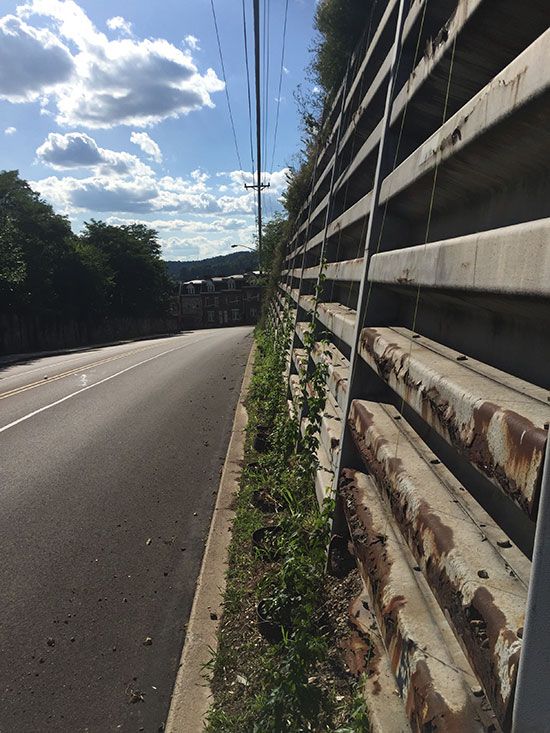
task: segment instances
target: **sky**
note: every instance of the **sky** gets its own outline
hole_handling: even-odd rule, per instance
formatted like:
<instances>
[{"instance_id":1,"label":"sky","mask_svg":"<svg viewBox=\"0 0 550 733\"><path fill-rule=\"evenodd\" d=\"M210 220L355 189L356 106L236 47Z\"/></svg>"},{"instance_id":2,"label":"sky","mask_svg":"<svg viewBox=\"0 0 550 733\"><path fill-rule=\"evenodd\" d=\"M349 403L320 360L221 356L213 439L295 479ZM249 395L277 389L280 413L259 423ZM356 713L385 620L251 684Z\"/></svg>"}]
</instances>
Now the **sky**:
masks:
<instances>
[{"instance_id":1,"label":"sky","mask_svg":"<svg viewBox=\"0 0 550 733\"><path fill-rule=\"evenodd\" d=\"M235 150L210 0L1 0L0 5L0 169L15 170L59 212L68 216L76 233L93 217L115 224L143 222L157 229L165 259L182 260L209 257L230 252L232 244L252 245L255 219L254 193L243 188L253 180L241 1L237 0L214 0L218 27L241 164ZM299 147L300 132L293 92L304 80L313 33L312 21L316 0L289 0L285 55L281 92L278 96L285 0L261 0L262 28L268 27L269 51L263 42L262 97L268 99L263 178L271 184L264 195L264 213L269 217L280 205L278 201L285 184L285 171ZM253 94L252 0L245 0L249 37L249 60ZM281 98L277 145L273 154L277 99ZM269 86L264 92L269 58Z\"/></svg>"}]
</instances>

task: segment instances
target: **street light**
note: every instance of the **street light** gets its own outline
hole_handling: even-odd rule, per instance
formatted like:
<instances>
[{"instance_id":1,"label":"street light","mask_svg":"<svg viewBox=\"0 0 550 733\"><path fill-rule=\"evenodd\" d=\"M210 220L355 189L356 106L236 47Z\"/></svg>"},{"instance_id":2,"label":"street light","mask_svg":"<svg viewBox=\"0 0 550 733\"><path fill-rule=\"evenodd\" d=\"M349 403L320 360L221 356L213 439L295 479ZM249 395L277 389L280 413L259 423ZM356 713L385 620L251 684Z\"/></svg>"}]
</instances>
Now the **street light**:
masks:
<instances>
[{"instance_id":1,"label":"street light","mask_svg":"<svg viewBox=\"0 0 550 733\"><path fill-rule=\"evenodd\" d=\"M232 247L230 248L240 248L238 247L244 248L254 253L258 256L258 263L259 271L260 277L262 273L261 264L259 260L259 253L257 248L253 248L246 245L240 244L234 244L230 246Z\"/></svg>"},{"instance_id":2,"label":"street light","mask_svg":"<svg viewBox=\"0 0 550 733\"><path fill-rule=\"evenodd\" d=\"M240 247L245 248L253 252L257 252L257 249L241 244L234 244L230 246L232 247L230 248L236 248Z\"/></svg>"}]
</instances>

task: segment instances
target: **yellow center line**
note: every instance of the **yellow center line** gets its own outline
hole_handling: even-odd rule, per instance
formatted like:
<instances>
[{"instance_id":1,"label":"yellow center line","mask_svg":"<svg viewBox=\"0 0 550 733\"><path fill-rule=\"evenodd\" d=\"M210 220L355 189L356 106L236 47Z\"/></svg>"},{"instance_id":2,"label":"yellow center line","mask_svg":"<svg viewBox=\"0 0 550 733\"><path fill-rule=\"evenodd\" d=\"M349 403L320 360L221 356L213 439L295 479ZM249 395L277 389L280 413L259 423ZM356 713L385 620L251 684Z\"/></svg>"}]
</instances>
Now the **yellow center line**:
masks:
<instances>
[{"instance_id":1,"label":"yellow center line","mask_svg":"<svg viewBox=\"0 0 550 733\"><path fill-rule=\"evenodd\" d=\"M0 394L0 400L16 395L35 388L49 384L52 382L65 378L110 362L148 350L155 347L154 346L143 347L139 349L135 349L131 351L78 367L38 381L10 390Z\"/></svg>"}]
</instances>

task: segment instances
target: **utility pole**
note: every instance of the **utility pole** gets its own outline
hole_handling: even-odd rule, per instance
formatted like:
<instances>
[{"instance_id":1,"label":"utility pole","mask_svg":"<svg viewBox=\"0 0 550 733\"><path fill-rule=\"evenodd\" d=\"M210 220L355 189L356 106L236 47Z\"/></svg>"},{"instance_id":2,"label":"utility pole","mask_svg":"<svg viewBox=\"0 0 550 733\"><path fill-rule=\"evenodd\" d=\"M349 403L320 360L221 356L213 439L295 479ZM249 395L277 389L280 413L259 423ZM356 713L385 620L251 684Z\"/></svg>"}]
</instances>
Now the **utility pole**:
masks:
<instances>
[{"instance_id":1,"label":"utility pole","mask_svg":"<svg viewBox=\"0 0 550 733\"><path fill-rule=\"evenodd\" d=\"M264 189L269 187L269 183L262 183L261 178L261 99L260 88L261 90L260 77L260 0L253 0L254 18L255 67L255 85L256 107L257 145L257 182L250 185L245 185L245 189L257 189L258 226L258 256L260 271L261 273L262 235L262 211L261 194Z\"/></svg>"}]
</instances>

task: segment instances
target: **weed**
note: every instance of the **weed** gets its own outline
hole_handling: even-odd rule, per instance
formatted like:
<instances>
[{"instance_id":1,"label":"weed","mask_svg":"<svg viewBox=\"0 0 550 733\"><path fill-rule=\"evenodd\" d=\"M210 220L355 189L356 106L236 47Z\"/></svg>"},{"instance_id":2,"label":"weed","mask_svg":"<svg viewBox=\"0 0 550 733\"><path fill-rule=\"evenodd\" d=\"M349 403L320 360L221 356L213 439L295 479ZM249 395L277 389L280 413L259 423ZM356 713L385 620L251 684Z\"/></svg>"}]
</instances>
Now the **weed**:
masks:
<instances>
[{"instance_id":1,"label":"weed","mask_svg":"<svg viewBox=\"0 0 550 733\"><path fill-rule=\"evenodd\" d=\"M246 462L237 499L218 651L209 666L214 703L209 713L207 731L211 733L325 733L338 730L342 733L368 730L364 709L355 695L356 683L351 678L343 683L347 693L344 702L336 699L334 681L327 670L333 635L326 611L324 568L333 506L329 499L320 510L315 497L314 478L318 463L319 431L326 398L327 366L326 359L313 360L313 349L319 350L316 305L306 339L307 368L302 371L299 410L294 418L288 413L285 375L288 366L290 335L293 325L287 302L282 323L275 329L259 330L256 335L257 353L247 404L249 419L246 450ZM273 499L277 510L267 520L282 527L273 540L277 550L275 562L251 546L252 532L267 522L266 517L253 503L254 494L260 490ZM270 644L258 634L256 623L256 606L261 599L264 611L281 623L281 642ZM267 426L269 435L266 452L257 453L251 448L259 425ZM301 416L308 416L303 431L299 428Z\"/></svg>"}]
</instances>

